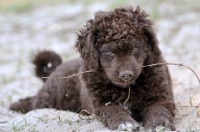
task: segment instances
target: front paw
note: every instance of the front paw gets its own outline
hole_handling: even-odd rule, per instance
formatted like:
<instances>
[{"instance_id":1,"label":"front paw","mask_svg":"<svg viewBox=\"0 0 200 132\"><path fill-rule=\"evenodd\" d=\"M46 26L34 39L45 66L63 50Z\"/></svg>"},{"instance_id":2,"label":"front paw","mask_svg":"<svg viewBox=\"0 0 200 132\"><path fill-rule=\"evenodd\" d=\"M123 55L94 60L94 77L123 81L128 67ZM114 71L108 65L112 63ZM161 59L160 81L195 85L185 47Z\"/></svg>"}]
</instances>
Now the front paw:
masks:
<instances>
[{"instance_id":1,"label":"front paw","mask_svg":"<svg viewBox=\"0 0 200 132\"><path fill-rule=\"evenodd\" d=\"M134 122L127 122L119 124L119 127L118 125L117 130L122 131L128 131L137 130L135 131L139 130L139 124L136 122L132 123Z\"/></svg>"},{"instance_id":2,"label":"front paw","mask_svg":"<svg viewBox=\"0 0 200 132\"><path fill-rule=\"evenodd\" d=\"M119 106L115 105L112 105L108 106L100 107L96 113L98 116L101 122L105 124L107 127L113 130L130 131L138 130L140 125L136 122L126 110Z\"/></svg>"},{"instance_id":3,"label":"front paw","mask_svg":"<svg viewBox=\"0 0 200 132\"><path fill-rule=\"evenodd\" d=\"M155 125L151 125L151 127L146 127L146 130L144 131L149 132L161 132L172 131L176 131L176 129L174 125L168 122L167 123L165 122L161 123L157 123L157 125L153 124Z\"/></svg>"},{"instance_id":4,"label":"front paw","mask_svg":"<svg viewBox=\"0 0 200 132\"><path fill-rule=\"evenodd\" d=\"M156 126L156 127L148 129L146 129L146 132L162 132L171 131L171 129L164 126Z\"/></svg>"},{"instance_id":5,"label":"front paw","mask_svg":"<svg viewBox=\"0 0 200 132\"><path fill-rule=\"evenodd\" d=\"M120 115L114 116L107 119L107 125L110 129L114 130L127 131L134 131L139 130L140 125L129 115L125 113L121 113Z\"/></svg>"}]
</instances>

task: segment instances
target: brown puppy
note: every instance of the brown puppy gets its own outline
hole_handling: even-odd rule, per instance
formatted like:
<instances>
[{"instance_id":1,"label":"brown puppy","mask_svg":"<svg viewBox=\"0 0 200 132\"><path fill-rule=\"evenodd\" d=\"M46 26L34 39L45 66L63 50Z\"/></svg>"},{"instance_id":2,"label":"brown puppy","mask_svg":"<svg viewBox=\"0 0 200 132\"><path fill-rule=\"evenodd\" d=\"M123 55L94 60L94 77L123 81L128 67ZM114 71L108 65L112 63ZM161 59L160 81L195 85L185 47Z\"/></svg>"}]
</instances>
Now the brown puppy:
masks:
<instances>
[{"instance_id":1,"label":"brown puppy","mask_svg":"<svg viewBox=\"0 0 200 132\"><path fill-rule=\"evenodd\" d=\"M49 76L53 77L68 76L78 72L80 67L80 72L93 70L91 71L93 72L81 74L80 78L75 77L65 80L56 80L48 79L45 83L43 87L36 96L20 100L19 102L12 104L10 108L14 110L27 112L32 109L50 107L60 109L67 109L75 111L80 107L96 114L103 123L111 129L126 130L136 130L140 127L137 121L142 121L146 131L154 129L154 130L161 125L171 130L175 130L173 123L175 112L175 105L172 90L172 85L169 72L166 65L162 65L142 68L142 66L157 63L161 63L165 62L158 47L156 37L152 27L152 22L147 17L148 15L138 7L134 9L131 7L127 7L123 8L117 8L113 11L107 12L100 11L96 13L94 19L89 20L78 36L75 46L80 53L82 59L81 66L78 59L61 65Z\"/></svg>"}]
</instances>

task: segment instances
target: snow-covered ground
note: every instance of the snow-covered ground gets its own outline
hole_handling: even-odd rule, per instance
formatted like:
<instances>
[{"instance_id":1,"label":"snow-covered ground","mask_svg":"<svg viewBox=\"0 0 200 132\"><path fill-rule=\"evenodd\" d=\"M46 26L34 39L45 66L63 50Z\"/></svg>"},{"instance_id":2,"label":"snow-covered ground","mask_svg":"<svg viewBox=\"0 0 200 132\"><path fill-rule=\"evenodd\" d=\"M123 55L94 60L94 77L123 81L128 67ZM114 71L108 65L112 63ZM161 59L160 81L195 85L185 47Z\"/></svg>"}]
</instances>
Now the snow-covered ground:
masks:
<instances>
[{"instance_id":1,"label":"snow-covered ground","mask_svg":"<svg viewBox=\"0 0 200 132\"><path fill-rule=\"evenodd\" d=\"M35 111L37 118L33 118L34 111L27 114L23 115L9 111L8 108L11 103L24 97L33 95L42 87L42 82L34 76L31 60L32 56L40 49L50 49L55 51L61 55L65 60L79 55L77 53L74 49L74 43L76 38L76 34L81 28L85 21L93 17L94 12L98 10L109 10L110 8L108 4L100 3L95 3L90 5L75 4L65 5L49 6L35 9L31 11L20 13L8 13L0 14L0 131L56 131L66 130L73 131L90 130L88 129L82 129L84 125L88 127L101 125L98 127L91 128L90 131L99 130L109 131L109 130L96 121L85 121L78 119L78 116L74 113L52 110L39 110ZM159 3L156 9L156 13L152 14L152 5L142 7L150 12L152 16L150 16L154 22L154 27L159 41L159 45L167 61L171 63L181 63L193 69L199 77L200 75L200 22L200 9L189 5L185 1L185 5L177 5L169 2ZM177 114L176 125L179 130L189 130L190 127L194 129L200 127L200 108L192 107L179 107L182 106L198 106L200 103L200 85L196 77L188 68L175 66L169 66L173 82L175 99L177 103ZM69 122L66 117L71 113L75 118ZM61 120L59 125L59 115L65 115Z\"/></svg>"}]
</instances>

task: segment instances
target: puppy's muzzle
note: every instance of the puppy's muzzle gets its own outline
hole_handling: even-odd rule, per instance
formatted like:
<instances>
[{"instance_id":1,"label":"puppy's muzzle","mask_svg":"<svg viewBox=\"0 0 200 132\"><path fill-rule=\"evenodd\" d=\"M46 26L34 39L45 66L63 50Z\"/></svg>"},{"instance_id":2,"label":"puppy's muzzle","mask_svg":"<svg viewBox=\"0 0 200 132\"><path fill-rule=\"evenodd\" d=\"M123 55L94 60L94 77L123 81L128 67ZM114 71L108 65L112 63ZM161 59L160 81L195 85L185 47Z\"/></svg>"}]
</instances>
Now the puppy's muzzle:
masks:
<instances>
[{"instance_id":1,"label":"puppy's muzzle","mask_svg":"<svg viewBox=\"0 0 200 132\"><path fill-rule=\"evenodd\" d=\"M124 81L124 82L128 82L129 81L134 77L134 73L132 71L126 70L124 71L122 71L120 72L118 77Z\"/></svg>"}]
</instances>

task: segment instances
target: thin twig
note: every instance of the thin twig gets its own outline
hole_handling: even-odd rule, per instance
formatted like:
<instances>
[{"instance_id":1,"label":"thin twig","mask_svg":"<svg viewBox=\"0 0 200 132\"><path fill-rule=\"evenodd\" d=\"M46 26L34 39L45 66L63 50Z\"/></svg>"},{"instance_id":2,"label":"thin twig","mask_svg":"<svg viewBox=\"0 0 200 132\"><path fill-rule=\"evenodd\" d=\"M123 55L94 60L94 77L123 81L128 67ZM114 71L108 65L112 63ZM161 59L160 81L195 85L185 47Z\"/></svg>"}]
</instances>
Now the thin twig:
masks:
<instances>
[{"instance_id":1,"label":"thin twig","mask_svg":"<svg viewBox=\"0 0 200 132\"><path fill-rule=\"evenodd\" d=\"M129 87L129 91L128 96L124 103L124 106L126 104L130 97L130 85Z\"/></svg>"},{"instance_id":2,"label":"thin twig","mask_svg":"<svg viewBox=\"0 0 200 132\"><path fill-rule=\"evenodd\" d=\"M175 106L178 107L194 107L198 108L200 106Z\"/></svg>"},{"instance_id":3,"label":"thin twig","mask_svg":"<svg viewBox=\"0 0 200 132\"><path fill-rule=\"evenodd\" d=\"M199 78L193 69L187 66L180 63L154 63L156 64L145 65L147 66L142 66L144 69L144 67L148 67L160 65L177 65L180 66L178 67L183 66L192 71L196 77L200 85L200 79ZM70 75L72 76L62 77L41 77L44 78L50 78L53 79L51 78L56 79L66 79L71 78L77 76L81 74L93 72L92 70L88 70L90 71L86 71L75 74Z\"/></svg>"},{"instance_id":4,"label":"thin twig","mask_svg":"<svg viewBox=\"0 0 200 132\"><path fill-rule=\"evenodd\" d=\"M152 64L144 66L141 67L145 67L153 66L162 65L176 65L180 66L178 67L183 66L192 71L198 80L198 81L200 85L200 80L198 76L197 75L194 70L187 66L179 63L155 63L157 64Z\"/></svg>"},{"instance_id":5,"label":"thin twig","mask_svg":"<svg viewBox=\"0 0 200 132\"><path fill-rule=\"evenodd\" d=\"M97 115L95 114L93 114L88 111L84 109L80 111L78 115L81 120L90 120L97 119L99 122L99 119ZM84 114L84 113L90 115L88 116L87 117L89 118L85 119L80 116ZM91 115L95 117L93 118L89 117L89 116Z\"/></svg>"},{"instance_id":6,"label":"thin twig","mask_svg":"<svg viewBox=\"0 0 200 132\"><path fill-rule=\"evenodd\" d=\"M71 78L77 76L79 76L81 74L93 72L92 70L88 70L90 71L86 71L75 74L69 75L71 76L63 77L42 77L42 79L45 78L50 78L53 79L51 78L56 79L66 79Z\"/></svg>"}]
</instances>

